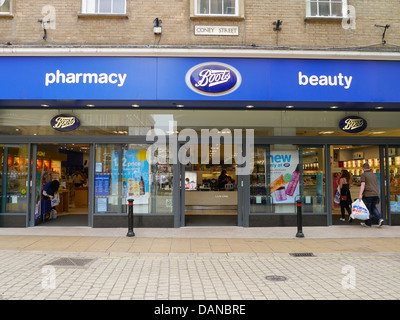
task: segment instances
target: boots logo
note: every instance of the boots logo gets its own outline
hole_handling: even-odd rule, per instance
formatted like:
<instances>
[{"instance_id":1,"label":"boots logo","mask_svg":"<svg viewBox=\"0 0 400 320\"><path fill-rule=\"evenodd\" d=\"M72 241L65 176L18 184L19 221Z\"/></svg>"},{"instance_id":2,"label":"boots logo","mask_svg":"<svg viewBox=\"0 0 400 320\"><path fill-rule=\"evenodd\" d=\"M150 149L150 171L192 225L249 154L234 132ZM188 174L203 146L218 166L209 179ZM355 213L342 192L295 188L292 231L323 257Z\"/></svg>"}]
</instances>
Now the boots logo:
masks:
<instances>
[{"instance_id":1,"label":"boots logo","mask_svg":"<svg viewBox=\"0 0 400 320\"><path fill-rule=\"evenodd\" d=\"M185 81L188 87L195 92L203 95L212 96L219 96L228 94L236 90L241 85L241 74L234 68L226 64L217 62L210 62L196 65L187 72Z\"/></svg>"},{"instance_id":2,"label":"boots logo","mask_svg":"<svg viewBox=\"0 0 400 320\"><path fill-rule=\"evenodd\" d=\"M51 123L52 128L58 131L65 132L67 132L72 131L76 129L80 126L80 122L79 119L73 116L63 115L59 115L52 118Z\"/></svg>"},{"instance_id":3,"label":"boots logo","mask_svg":"<svg viewBox=\"0 0 400 320\"><path fill-rule=\"evenodd\" d=\"M345 132L350 133L357 133L362 131L366 129L367 128L367 124L366 120L360 117L356 116L348 116L341 120L339 124L340 129Z\"/></svg>"}]
</instances>

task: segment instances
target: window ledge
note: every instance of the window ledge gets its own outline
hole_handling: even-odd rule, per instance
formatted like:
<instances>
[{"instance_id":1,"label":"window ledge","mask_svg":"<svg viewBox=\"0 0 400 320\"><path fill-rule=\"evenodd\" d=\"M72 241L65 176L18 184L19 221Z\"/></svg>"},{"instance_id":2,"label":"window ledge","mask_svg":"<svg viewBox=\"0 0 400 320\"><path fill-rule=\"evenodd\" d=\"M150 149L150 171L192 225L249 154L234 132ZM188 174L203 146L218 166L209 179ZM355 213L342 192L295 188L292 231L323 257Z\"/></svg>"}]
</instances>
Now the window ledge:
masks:
<instances>
[{"instance_id":1,"label":"window ledge","mask_svg":"<svg viewBox=\"0 0 400 320\"><path fill-rule=\"evenodd\" d=\"M236 20L236 21L240 20L244 20L244 16L236 16L218 15L193 15L189 17L192 20Z\"/></svg>"},{"instance_id":2,"label":"window ledge","mask_svg":"<svg viewBox=\"0 0 400 320\"><path fill-rule=\"evenodd\" d=\"M78 13L78 18L88 18L97 19L95 18L104 19L128 19L128 15L126 14L115 14L97 13Z\"/></svg>"},{"instance_id":3,"label":"window ledge","mask_svg":"<svg viewBox=\"0 0 400 320\"><path fill-rule=\"evenodd\" d=\"M304 21L343 21L341 20L346 19L346 17L330 16L311 16L309 17L305 17Z\"/></svg>"},{"instance_id":4,"label":"window ledge","mask_svg":"<svg viewBox=\"0 0 400 320\"><path fill-rule=\"evenodd\" d=\"M13 19L14 17L15 16L11 13L1 13L0 15L0 19Z\"/></svg>"}]
</instances>

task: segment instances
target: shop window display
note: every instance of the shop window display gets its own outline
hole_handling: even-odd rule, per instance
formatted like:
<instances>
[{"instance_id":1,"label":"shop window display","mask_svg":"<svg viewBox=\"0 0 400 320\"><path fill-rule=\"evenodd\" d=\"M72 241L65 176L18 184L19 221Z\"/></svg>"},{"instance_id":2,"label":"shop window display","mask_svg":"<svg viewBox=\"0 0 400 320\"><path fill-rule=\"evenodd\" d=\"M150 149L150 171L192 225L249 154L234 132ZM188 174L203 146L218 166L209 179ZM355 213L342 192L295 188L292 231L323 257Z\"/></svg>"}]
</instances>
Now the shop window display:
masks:
<instances>
[{"instance_id":1,"label":"shop window display","mask_svg":"<svg viewBox=\"0 0 400 320\"><path fill-rule=\"evenodd\" d=\"M1 213L22 213L27 211L27 187L28 165L28 145L22 144L23 145L14 144L12 145L0 145L0 155L1 159L0 166L0 195Z\"/></svg>"},{"instance_id":2,"label":"shop window display","mask_svg":"<svg viewBox=\"0 0 400 320\"><path fill-rule=\"evenodd\" d=\"M148 157L150 145L130 145L97 144L96 149L95 178L95 214L120 213L126 213L127 199L134 199L133 208L134 214L168 214L172 213L172 178L173 176L172 165L168 164L152 163Z\"/></svg>"},{"instance_id":3,"label":"shop window display","mask_svg":"<svg viewBox=\"0 0 400 320\"><path fill-rule=\"evenodd\" d=\"M390 212L396 214L400 214L400 148L389 148L388 151L389 176L390 184Z\"/></svg>"},{"instance_id":4,"label":"shop window display","mask_svg":"<svg viewBox=\"0 0 400 320\"><path fill-rule=\"evenodd\" d=\"M254 161L254 169L250 177L250 214L271 213L296 213L295 205L297 200L301 199L303 203L303 213L325 213L325 204L324 197L325 189L323 161L324 148L301 148L288 145L286 148L273 146L259 146L254 149L255 158Z\"/></svg>"}]
</instances>

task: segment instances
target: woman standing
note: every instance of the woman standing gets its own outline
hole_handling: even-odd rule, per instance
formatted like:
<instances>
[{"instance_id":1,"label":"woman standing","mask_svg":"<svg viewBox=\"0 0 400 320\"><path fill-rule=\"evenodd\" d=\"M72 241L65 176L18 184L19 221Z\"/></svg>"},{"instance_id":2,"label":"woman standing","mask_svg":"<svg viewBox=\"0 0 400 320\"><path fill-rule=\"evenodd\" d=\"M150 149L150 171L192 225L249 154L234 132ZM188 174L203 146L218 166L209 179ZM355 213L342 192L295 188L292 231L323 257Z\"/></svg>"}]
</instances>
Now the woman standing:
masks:
<instances>
[{"instance_id":1,"label":"woman standing","mask_svg":"<svg viewBox=\"0 0 400 320\"><path fill-rule=\"evenodd\" d=\"M351 179L350 174L347 170L342 170L339 182L340 190L340 198L341 216L340 220L345 222L345 209L346 209L349 215L349 222L353 221L352 220L350 216L351 214L351 203L352 203L350 191L350 183Z\"/></svg>"}]
</instances>

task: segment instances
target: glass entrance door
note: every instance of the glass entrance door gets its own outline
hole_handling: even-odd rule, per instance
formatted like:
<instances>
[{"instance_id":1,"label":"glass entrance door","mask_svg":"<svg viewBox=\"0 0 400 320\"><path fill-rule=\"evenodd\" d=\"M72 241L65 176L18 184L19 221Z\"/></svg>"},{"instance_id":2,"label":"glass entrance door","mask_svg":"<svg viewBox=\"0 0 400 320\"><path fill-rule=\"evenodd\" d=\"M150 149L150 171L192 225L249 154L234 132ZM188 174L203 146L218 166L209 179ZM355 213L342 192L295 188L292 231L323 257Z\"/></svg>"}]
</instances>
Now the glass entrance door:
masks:
<instances>
[{"instance_id":1,"label":"glass entrance door","mask_svg":"<svg viewBox=\"0 0 400 320\"><path fill-rule=\"evenodd\" d=\"M189 226L234 226L238 225L238 180L239 176L236 175L236 164L233 155L233 149L231 144L216 144L216 145L205 146L197 145L192 152L193 161L186 165L182 165L182 176L185 181L181 184L184 189L183 195L184 201L183 209L184 211L184 225Z\"/></svg>"},{"instance_id":2,"label":"glass entrance door","mask_svg":"<svg viewBox=\"0 0 400 320\"><path fill-rule=\"evenodd\" d=\"M386 214L386 200L385 183L384 154L383 146L373 145L333 145L331 149L332 195L332 225L347 225L354 222L349 220L349 212L351 209L351 203L358 199L361 183L361 174L364 172L362 168L364 163L368 163L372 172L377 176L380 187L380 204L377 206L383 219ZM340 187L340 181L341 177L346 175L348 176L350 191L346 198L351 198L345 201L343 200L337 203L334 201L338 186ZM394 174L395 166L392 166L392 173Z\"/></svg>"},{"instance_id":3,"label":"glass entrance door","mask_svg":"<svg viewBox=\"0 0 400 320\"><path fill-rule=\"evenodd\" d=\"M38 144L33 147L34 153L32 163L37 163L32 168L34 185L33 192L34 203L32 206L31 221L31 225L54 226L88 226L89 222L89 191L90 187L89 178L90 146L87 144ZM58 199L58 203L51 202L51 199L56 192ZM57 181L58 187L53 183Z\"/></svg>"}]
</instances>

